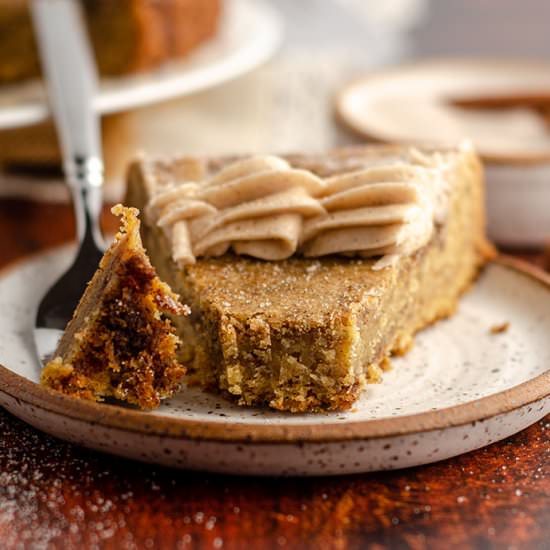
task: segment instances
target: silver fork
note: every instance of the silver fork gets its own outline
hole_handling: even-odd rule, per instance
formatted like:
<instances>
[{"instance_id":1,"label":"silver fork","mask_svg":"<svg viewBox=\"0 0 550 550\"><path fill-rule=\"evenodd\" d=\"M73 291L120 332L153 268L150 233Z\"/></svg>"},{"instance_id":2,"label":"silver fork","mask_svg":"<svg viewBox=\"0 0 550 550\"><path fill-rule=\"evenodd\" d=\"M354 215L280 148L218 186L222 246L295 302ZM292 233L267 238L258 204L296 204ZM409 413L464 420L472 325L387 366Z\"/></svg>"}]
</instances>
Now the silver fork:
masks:
<instances>
[{"instance_id":1,"label":"silver fork","mask_svg":"<svg viewBox=\"0 0 550 550\"><path fill-rule=\"evenodd\" d=\"M36 317L34 334L39 356L42 360L54 351L60 336L71 316L88 282L96 269L103 252L104 244L99 224L102 201L103 165L101 154L99 123L93 105L97 80L96 70L80 11L79 3L72 0L31 0L31 12L52 114L57 130L62 153L65 177L71 191L76 221L79 249L73 264L50 289L39 304Z\"/></svg>"}]
</instances>

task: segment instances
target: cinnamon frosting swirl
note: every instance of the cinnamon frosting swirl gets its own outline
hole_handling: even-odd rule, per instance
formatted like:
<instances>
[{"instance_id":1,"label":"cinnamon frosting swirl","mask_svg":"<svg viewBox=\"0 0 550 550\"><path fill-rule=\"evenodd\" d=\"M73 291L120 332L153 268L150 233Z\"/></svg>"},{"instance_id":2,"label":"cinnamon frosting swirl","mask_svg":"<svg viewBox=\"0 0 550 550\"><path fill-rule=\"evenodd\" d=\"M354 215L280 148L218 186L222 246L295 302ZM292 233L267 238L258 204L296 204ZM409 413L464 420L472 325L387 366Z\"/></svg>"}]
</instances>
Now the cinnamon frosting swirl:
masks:
<instances>
[{"instance_id":1,"label":"cinnamon frosting swirl","mask_svg":"<svg viewBox=\"0 0 550 550\"><path fill-rule=\"evenodd\" d=\"M413 253L428 242L433 232L437 206L444 186L437 160L422 158L413 163L396 162L388 165L374 166L325 178L320 177L308 170L294 168L285 159L274 156L255 156L228 164L206 181L176 183L162 190L150 200L145 213L148 221L164 230L172 245L172 258L180 265L194 263L197 257L219 256L231 249L236 253L267 260L281 260L296 254L312 257L336 254L366 257L383 256L374 268L384 267L401 256Z\"/></svg>"}]
</instances>

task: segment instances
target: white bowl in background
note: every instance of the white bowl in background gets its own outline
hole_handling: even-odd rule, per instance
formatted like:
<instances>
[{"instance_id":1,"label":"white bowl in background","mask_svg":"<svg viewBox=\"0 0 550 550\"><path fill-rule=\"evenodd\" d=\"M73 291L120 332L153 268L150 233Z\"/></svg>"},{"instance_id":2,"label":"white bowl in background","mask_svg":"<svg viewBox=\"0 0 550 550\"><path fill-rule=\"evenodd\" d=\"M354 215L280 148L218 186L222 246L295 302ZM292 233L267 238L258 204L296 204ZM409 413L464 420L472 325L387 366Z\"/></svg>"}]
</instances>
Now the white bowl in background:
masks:
<instances>
[{"instance_id":1,"label":"white bowl in background","mask_svg":"<svg viewBox=\"0 0 550 550\"><path fill-rule=\"evenodd\" d=\"M502 245L514 247L541 247L550 242L550 162L545 162L529 165L500 164L485 162L487 196L488 230L490 238Z\"/></svg>"}]
</instances>

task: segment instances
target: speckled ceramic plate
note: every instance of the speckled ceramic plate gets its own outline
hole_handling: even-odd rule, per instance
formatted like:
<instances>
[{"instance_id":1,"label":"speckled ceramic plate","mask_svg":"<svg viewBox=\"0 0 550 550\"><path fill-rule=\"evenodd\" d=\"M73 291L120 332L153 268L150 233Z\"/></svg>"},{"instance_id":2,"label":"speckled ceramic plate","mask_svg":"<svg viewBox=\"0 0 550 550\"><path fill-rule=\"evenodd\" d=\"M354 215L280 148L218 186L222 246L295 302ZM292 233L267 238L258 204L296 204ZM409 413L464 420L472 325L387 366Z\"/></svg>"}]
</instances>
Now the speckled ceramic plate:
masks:
<instances>
[{"instance_id":1,"label":"speckled ceramic plate","mask_svg":"<svg viewBox=\"0 0 550 550\"><path fill-rule=\"evenodd\" d=\"M504 259L487 267L475 287L464 297L455 316L421 332L408 356L395 359L382 384L369 386L353 409L345 413L293 415L264 410L241 408L220 397L187 388L152 414L113 405L91 403L59 395L38 385L40 367L35 358L30 328L36 304L48 285L68 264L72 251L63 248L26 260L4 271L0 278L0 368L0 405L34 426L59 437L94 449L141 460L178 467L242 474L286 474L309 475L339 474L398 468L429 463L476 449L518 432L550 412L550 277L514 261ZM510 322L508 329L497 334L490 329Z\"/></svg>"}]
</instances>

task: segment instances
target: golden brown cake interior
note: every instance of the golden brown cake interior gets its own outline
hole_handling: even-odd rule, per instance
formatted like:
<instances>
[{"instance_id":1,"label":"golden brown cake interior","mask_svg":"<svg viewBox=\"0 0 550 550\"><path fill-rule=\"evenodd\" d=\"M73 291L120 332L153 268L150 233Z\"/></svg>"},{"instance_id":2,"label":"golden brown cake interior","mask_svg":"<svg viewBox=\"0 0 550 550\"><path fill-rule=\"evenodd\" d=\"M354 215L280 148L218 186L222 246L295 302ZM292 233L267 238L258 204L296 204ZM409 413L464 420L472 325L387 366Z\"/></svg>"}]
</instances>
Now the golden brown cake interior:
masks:
<instances>
[{"instance_id":1,"label":"golden brown cake interior","mask_svg":"<svg viewBox=\"0 0 550 550\"><path fill-rule=\"evenodd\" d=\"M480 162L472 151L445 151L446 167L444 175L449 187L447 215L436 227L430 242L413 255L401 258L395 266L375 271L373 259L330 257L308 259L295 257L282 261L270 262L229 254L216 258L201 258L193 265L178 267L171 259L170 244L165 234L153 224L144 224L142 229L146 248L156 268L191 307L192 315L177 321L178 330L184 341L181 354L189 365L190 380L206 388L221 391L236 398L242 405L263 405L294 412L347 409L355 401L366 382L379 380L390 354L405 352L411 345L415 332L454 311L460 296L474 280L480 268L495 253L486 239L482 171ZM187 179L198 181L207 174L212 174L231 159L182 159L167 161L140 161L131 166L127 202L142 208L161 188ZM310 170L321 176L351 171L382 162L409 161L407 149L392 147L362 147L335 151L325 155L288 156L293 166Z\"/></svg>"},{"instance_id":2,"label":"golden brown cake interior","mask_svg":"<svg viewBox=\"0 0 550 550\"><path fill-rule=\"evenodd\" d=\"M163 314L178 316L188 312L168 286L158 278L144 251L139 234L139 223L136 209L125 209L119 206L112 210L122 216L123 224L113 243L104 256L96 273L87 288L61 340L52 360L47 364L42 373L41 380L44 385L69 395L92 400L101 400L106 397L112 397L151 410L159 405L161 398L170 396L179 386L186 369L176 360L176 352L179 342L171 323Z\"/></svg>"}]
</instances>

